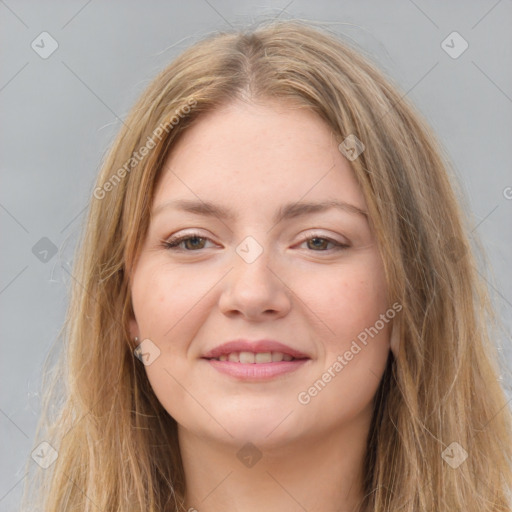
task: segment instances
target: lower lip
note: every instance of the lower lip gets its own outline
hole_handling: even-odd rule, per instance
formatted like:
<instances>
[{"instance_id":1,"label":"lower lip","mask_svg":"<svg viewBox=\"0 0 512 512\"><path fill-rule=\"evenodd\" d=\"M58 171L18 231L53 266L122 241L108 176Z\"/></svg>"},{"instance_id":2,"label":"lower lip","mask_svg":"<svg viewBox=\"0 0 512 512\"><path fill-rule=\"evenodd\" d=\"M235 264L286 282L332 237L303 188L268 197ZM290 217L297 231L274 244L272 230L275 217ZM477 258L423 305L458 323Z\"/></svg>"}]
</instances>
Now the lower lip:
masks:
<instances>
[{"instance_id":1,"label":"lower lip","mask_svg":"<svg viewBox=\"0 0 512 512\"><path fill-rule=\"evenodd\" d=\"M254 381L267 380L296 370L306 363L310 359L305 359L267 363L242 363L227 361L222 361L211 359L207 362L214 368L220 372L234 377L241 380L252 380Z\"/></svg>"}]
</instances>

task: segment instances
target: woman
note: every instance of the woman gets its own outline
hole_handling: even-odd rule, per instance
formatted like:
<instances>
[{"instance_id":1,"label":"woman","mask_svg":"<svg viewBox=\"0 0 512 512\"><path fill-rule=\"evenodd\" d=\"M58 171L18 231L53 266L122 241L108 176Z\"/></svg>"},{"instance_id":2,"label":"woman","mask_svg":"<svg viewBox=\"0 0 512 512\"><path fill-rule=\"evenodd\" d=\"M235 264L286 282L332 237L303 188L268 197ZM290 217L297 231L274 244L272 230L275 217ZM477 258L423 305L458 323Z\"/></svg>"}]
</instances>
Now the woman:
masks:
<instances>
[{"instance_id":1,"label":"woman","mask_svg":"<svg viewBox=\"0 0 512 512\"><path fill-rule=\"evenodd\" d=\"M130 113L103 166L97 182L77 262L66 333L67 358L61 361L67 387L62 407L38 438L46 440L59 456L39 475L44 486L45 511L81 510L136 511L220 510L397 511L511 511L511 417L499 381L496 354L487 331L489 301L474 266L463 221L440 148L428 126L390 81L356 51L330 34L301 22L269 22L250 32L216 34L190 47L153 81ZM63 384L56 373L53 389L45 396L47 415Z\"/></svg>"}]
</instances>

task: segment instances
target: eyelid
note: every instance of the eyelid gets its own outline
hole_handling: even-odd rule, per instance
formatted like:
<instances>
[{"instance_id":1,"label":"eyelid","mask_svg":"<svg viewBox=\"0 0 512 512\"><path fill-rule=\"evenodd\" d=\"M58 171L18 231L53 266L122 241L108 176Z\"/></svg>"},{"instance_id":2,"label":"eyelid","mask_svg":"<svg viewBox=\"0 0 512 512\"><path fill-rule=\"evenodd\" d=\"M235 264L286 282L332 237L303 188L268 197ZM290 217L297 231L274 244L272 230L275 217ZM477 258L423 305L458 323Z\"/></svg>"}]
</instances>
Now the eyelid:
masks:
<instances>
[{"instance_id":1,"label":"eyelid","mask_svg":"<svg viewBox=\"0 0 512 512\"><path fill-rule=\"evenodd\" d=\"M312 251L310 252L324 252L328 253L339 250L346 249L353 245L347 239L347 242L337 240L335 237L324 234L312 227L313 230L303 235L296 245L301 245L312 239L316 238L325 240L329 243L334 244L334 248L326 250ZM190 253L195 252L199 252L201 249L196 250L198 251L180 249L179 246L182 242L191 238L197 238L206 240L215 243L208 236L204 236L198 231L191 231L189 232L184 232L178 235L173 235L165 239L161 240L163 246L167 249L171 249L177 251L188 252Z\"/></svg>"},{"instance_id":2,"label":"eyelid","mask_svg":"<svg viewBox=\"0 0 512 512\"><path fill-rule=\"evenodd\" d=\"M180 234L176 235L172 235L166 238L161 240L162 244L167 248L169 248L170 244L175 244L179 245L182 241L191 238L199 238L207 240L212 242L211 238L202 234L198 231L191 231L189 232L184 232ZM192 251L184 251L187 252L194 252ZM177 248L176 246L176 250L180 250Z\"/></svg>"},{"instance_id":3,"label":"eyelid","mask_svg":"<svg viewBox=\"0 0 512 512\"><path fill-rule=\"evenodd\" d=\"M320 238L324 239L329 240L335 243L347 246L351 246L352 245L348 238L341 235L337 235L345 240L338 240L335 236L331 235L324 234L320 231L318 231L319 228L310 228L312 229L301 237L302 242L309 240L311 238Z\"/></svg>"}]
</instances>

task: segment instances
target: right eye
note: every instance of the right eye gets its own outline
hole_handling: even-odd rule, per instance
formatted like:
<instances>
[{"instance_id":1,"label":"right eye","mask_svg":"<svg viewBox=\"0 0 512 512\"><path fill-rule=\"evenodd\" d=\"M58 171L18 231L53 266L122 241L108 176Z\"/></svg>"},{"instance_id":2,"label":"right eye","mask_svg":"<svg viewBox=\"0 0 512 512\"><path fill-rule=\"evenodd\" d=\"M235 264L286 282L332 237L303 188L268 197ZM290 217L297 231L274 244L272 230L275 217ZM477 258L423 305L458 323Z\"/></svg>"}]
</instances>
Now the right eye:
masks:
<instances>
[{"instance_id":1,"label":"right eye","mask_svg":"<svg viewBox=\"0 0 512 512\"><path fill-rule=\"evenodd\" d=\"M210 239L201 236L197 233L188 233L188 234L175 237L162 241L164 248L177 251L182 250L186 252L192 252L198 249L203 249L205 244L197 242L202 240L206 241ZM191 241L185 249L179 247L182 243L186 243Z\"/></svg>"}]
</instances>

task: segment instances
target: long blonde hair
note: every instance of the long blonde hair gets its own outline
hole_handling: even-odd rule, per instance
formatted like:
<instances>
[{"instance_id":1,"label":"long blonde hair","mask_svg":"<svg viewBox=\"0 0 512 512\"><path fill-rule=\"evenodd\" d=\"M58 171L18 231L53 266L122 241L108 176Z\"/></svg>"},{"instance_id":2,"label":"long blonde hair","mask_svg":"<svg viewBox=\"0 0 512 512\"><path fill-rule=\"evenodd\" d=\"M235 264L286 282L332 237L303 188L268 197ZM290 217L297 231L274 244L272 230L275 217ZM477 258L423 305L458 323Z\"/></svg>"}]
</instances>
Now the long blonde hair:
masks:
<instances>
[{"instance_id":1,"label":"long blonde hair","mask_svg":"<svg viewBox=\"0 0 512 512\"><path fill-rule=\"evenodd\" d=\"M366 148L351 164L364 193L385 266L390 298L402 305L397 358L390 352L388 365L375 398L374 414L367 445L364 511L429 512L463 510L467 512L512 511L510 499L512 448L511 414L498 378L500 370L489 327L493 318L487 292L477 272L467 233L468 229L448 174L448 160L427 124L394 84L355 48L329 32L304 21L266 21L255 28L211 35L186 50L155 78L133 108L104 161L95 188L73 272L71 300L62 336L65 343L58 363L45 380L43 410L35 442L46 441L59 453L55 462L44 470L28 459L34 498L26 510L62 511L183 511L185 483L175 421L154 396L142 364L134 355L135 345L127 328L132 311L129 281L149 224L151 202L165 157L185 130L205 114L237 98L248 100L281 99L314 111L329 125L339 142L354 134ZM25 501L32 496L26 487ZM460 464L449 463L456 457Z\"/></svg>"}]
</instances>

